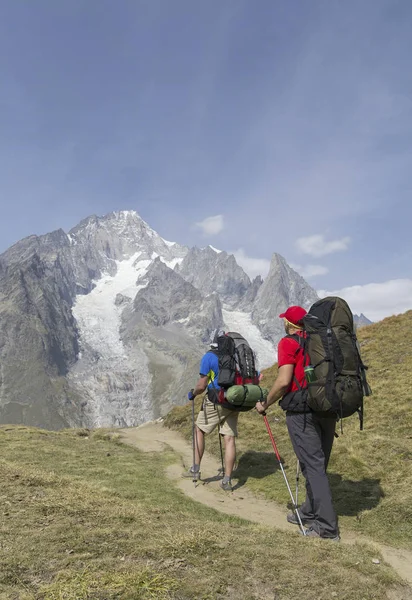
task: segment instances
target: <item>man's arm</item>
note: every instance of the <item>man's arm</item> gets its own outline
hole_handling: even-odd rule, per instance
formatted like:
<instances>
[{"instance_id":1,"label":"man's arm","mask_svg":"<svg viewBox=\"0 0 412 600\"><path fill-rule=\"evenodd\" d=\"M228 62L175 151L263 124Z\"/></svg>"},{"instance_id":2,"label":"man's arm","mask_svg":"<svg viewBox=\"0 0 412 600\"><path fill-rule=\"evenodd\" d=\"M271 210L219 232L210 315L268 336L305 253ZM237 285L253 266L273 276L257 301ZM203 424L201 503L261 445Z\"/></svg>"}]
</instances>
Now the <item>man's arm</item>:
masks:
<instances>
[{"instance_id":1,"label":"man's arm","mask_svg":"<svg viewBox=\"0 0 412 600\"><path fill-rule=\"evenodd\" d=\"M265 402L257 402L256 407L257 411L261 414L270 406L274 403L278 401L285 393L289 387L291 383L293 378L294 368L295 364L287 364L278 368L278 374Z\"/></svg>"},{"instance_id":2,"label":"man's arm","mask_svg":"<svg viewBox=\"0 0 412 600\"><path fill-rule=\"evenodd\" d=\"M208 377L206 376L202 376L202 374L199 378L193 391L193 395L196 396L201 394L206 390L208 383Z\"/></svg>"},{"instance_id":3,"label":"man's arm","mask_svg":"<svg viewBox=\"0 0 412 600\"><path fill-rule=\"evenodd\" d=\"M200 376L194 388L188 394L188 400L193 401L196 396L202 394L207 388L209 382L208 375L211 371L211 353L207 352L202 358L199 369Z\"/></svg>"}]
</instances>

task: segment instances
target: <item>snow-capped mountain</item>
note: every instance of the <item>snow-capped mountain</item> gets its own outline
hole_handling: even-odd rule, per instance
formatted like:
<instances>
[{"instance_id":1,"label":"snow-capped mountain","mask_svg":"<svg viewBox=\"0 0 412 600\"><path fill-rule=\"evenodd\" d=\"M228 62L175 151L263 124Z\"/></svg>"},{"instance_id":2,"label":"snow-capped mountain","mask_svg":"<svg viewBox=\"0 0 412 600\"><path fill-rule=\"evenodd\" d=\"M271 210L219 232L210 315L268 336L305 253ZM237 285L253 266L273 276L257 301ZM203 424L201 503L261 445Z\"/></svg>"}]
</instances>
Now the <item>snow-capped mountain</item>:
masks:
<instances>
[{"instance_id":1,"label":"snow-capped mountain","mask_svg":"<svg viewBox=\"0 0 412 600\"><path fill-rule=\"evenodd\" d=\"M207 342L214 328L241 331L256 352L260 368L265 368L276 360L275 345L282 333L278 314L290 304L308 305L317 298L316 293L279 255L274 255L269 274L264 282L258 277L252 283L233 256L212 247L191 249L165 240L133 211L121 211L102 217L90 216L67 234L61 230L42 236L31 236L14 245L0 257L0 422L23 423L45 427L135 425L164 413L172 404L184 402L186 393L197 377L200 357L208 349Z\"/></svg>"}]
</instances>

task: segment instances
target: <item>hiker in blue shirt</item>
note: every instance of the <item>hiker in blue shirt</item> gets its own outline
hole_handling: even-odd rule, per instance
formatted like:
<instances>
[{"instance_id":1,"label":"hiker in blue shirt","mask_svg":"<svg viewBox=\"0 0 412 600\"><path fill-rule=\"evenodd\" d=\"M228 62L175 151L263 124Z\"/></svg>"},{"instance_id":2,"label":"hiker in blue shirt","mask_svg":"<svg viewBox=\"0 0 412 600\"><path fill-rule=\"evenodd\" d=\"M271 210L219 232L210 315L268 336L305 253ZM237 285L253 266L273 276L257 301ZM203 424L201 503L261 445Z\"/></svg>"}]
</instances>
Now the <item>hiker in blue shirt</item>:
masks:
<instances>
[{"instance_id":1,"label":"hiker in blue shirt","mask_svg":"<svg viewBox=\"0 0 412 600\"><path fill-rule=\"evenodd\" d=\"M205 450L205 435L210 433L219 425L219 434L223 436L225 451L225 475L220 485L224 491L232 491L231 479L236 457L236 451L235 440L238 434L237 428L239 412L230 409L217 404L217 394L220 388L217 383L219 368L218 357L216 353L218 337L225 334L222 330L214 333L210 345L211 349L202 357L199 370L200 376L194 389L188 393L189 400L193 401L196 396L201 394L208 388L203 404L196 421L195 434L195 462L189 470L182 475L197 481L200 477L200 464Z\"/></svg>"}]
</instances>

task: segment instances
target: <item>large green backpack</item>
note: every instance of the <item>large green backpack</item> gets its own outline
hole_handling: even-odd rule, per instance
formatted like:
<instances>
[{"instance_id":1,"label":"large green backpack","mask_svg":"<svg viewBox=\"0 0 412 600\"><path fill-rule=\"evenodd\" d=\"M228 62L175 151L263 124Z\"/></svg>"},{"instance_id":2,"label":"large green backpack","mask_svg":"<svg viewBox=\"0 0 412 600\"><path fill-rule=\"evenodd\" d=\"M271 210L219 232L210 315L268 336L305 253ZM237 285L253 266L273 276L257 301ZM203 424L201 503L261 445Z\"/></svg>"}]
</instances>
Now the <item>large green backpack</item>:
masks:
<instances>
[{"instance_id":1,"label":"large green backpack","mask_svg":"<svg viewBox=\"0 0 412 600\"><path fill-rule=\"evenodd\" d=\"M313 411L318 412L336 414L338 418L344 418L358 412L360 420L360 428L363 429L363 396L369 396L371 392L366 380L365 371L367 367L362 363L354 326L353 315L348 305L343 299L336 297L327 297L313 304L303 321L306 333L306 338L304 344L304 351L307 356L304 365L309 360L313 368L313 378L308 384L307 404Z\"/></svg>"}]
</instances>

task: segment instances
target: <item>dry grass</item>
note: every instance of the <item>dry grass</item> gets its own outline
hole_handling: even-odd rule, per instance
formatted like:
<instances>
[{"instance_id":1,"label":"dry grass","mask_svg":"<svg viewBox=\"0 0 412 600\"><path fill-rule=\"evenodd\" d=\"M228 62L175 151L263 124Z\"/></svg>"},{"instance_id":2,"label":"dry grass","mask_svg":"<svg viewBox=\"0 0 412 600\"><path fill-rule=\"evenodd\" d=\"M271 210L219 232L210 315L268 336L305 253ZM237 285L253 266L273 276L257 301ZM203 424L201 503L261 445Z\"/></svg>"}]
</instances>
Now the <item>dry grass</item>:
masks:
<instances>
[{"instance_id":1,"label":"dry grass","mask_svg":"<svg viewBox=\"0 0 412 600\"><path fill-rule=\"evenodd\" d=\"M412 310L404 314L358 330L364 362L369 366L368 378L374 394L365 400L365 429L361 433L356 415L344 420L344 432L335 442L329 471L334 498L342 529L350 529L390 545L412 549L412 343ZM254 411L240 415L240 432L237 475L240 487L246 483L251 489L283 504L288 503L289 498L282 478L277 471L277 466L262 418ZM291 483L294 489L296 461L288 436L283 411L278 407L271 409L269 419ZM166 419L166 424L181 431L189 438L191 434L189 406L173 409ZM264 372L263 385L270 386L276 375L276 365ZM208 441L208 448L218 455L219 451L217 436L212 436Z\"/></svg>"},{"instance_id":2,"label":"dry grass","mask_svg":"<svg viewBox=\"0 0 412 600\"><path fill-rule=\"evenodd\" d=\"M55 433L25 427L0 427L0 476L1 480L0 535L0 598L10 600L149 600L221 599L264 600L291 600L302 596L308 600L329 600L331 596L344 600L383 600L396 581L393 572L383 564L374 565L371 560L377 554L358 545L351 547L313 540L305 542L298 536L270 530L219 514L186 498L163 476L166 465L177 458L170 454L144 454L120 444L110 432L70 431Z\"/></svg>"}]
</instances>

